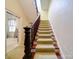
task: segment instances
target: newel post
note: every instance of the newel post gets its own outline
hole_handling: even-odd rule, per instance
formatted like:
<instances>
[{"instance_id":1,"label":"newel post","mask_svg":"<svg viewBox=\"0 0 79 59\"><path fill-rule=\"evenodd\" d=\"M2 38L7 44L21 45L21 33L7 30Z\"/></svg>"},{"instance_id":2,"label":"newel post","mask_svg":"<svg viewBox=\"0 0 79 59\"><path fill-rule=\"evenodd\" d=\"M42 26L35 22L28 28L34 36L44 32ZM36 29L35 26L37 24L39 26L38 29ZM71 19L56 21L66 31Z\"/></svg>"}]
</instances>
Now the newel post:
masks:
<instances>
[{"instance_id":1,"label":"newel post","mask_svg":"<svg viewBox=\"0 0 79 59\"><path fill-rule=\"evenodd\" d=\"M25 39L24 44L25 48L24 52L25 54L23 58L24 59L31 59L31 39L30 41L31 37L31 28L29 27L24 27L25 33Z\"/></svg>"}]
</instances>

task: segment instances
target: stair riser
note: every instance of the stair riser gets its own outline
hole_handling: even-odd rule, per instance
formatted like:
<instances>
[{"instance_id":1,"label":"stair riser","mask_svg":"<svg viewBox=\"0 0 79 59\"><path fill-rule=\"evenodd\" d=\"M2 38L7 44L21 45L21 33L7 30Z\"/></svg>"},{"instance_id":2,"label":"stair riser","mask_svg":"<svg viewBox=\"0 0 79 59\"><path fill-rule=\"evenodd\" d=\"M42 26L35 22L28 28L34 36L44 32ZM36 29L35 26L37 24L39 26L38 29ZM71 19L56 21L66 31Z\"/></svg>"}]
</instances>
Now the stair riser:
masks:
<instances>
[{"instance_id":1,"label":"stair riser","mask_svg":"<svg viewBox=\"0 0 79 59\"><path fill-rule=\"evenodd\" d=\"M42 33L37 33L37 36L52 36L54 34L51 33L46 34L48 33L44 33L40 34Z\"/></svg>"},{"instance_id":2,"label":"stair riser","mask_svg":"<svg viewBox=\"0 0 79 59\"><path fill-rule=\"evenodd\" d=\"M40 30L40 28L38 30L43 31L47 30L45 31L52 30L52 29L45 28L41 28Z\"/></svg>"},{"instance_id":3,"label":"stair riser","mask_svg":"<svg viewBox=\"0 0 79 59\"><path fill-rule=\"evenodd\" d=\"M42 21L39 23L44 24L48 23L49 24L48 20L47 22L42 22Z\"/></svg>"},{"instance_id":4,"label":"stair riser","mask_svg":"<svg viewBox=\"0 0 79 59\"><path fill-rule=\"evenodd\" d=\"M46 48L48 49L44 48L46 49L40 48L36 48L36 52L54 52L54 49L52 48Z\"/></svg>"},{"instance_id":5,"label":"stair riser","mask_svg":"<svg viewBox=\"0 0 79 59\"><path fill-rule=\"evenodd\" d=\"M49 25L49 23L40 23L40 25Z\"/></svg>"},{"instance_id":6,"label":"stair riser","mask_svg":"<svg viewBox=\"0 0 79 59\"><path fill-rule=\"evenodd\" d=\"M46 38L44 38L37 36L36 39L40 39L38 38L43 39L52 39L53 41L53 38L52 37L48 38L44 37Z\"/></svg>"},{"instance_id":7,"label":"stair riser","mask_svg":"<svg viewBox=\"0 0 79 59\"><path fill-rule=\"evenodd\" d=\"M50 34L52 32L37 32L40 34Z\"/></svg>"},{"instance_id":8,"label":"stair riser","mask_svg":"<svg viewBox=\"0 0 79 59\"><path fill-rule=\"evenodd\" d=\"M53 42L51 41L37 41L37 44L53 44Z\"/></svg>"},{"instance_id":9,"label":"stair riser","mask_svg":"<svg viewBox=\"0 0 79 59\"><path fill-rule=\"evenodd\" d=\"M52 31L51 30L47 31L46 30L42 31L38 30L38 33L52 33Z\"/></svg>"},{"instance_id":10,"label":"stair riser","mask_svg":"<svg viewBox=\"0 0 79 59\"><path fill-rule=\"evenodd\" d=\"M51 36L37 36L40 38L51 38Z\"/></svg>"},{"instance_id":11,"label":"stair riser","mask_svg":"<svg viewBox=\"0 0 79 59\"><path fill-rule=\"evenodd\" d=\"M38 27L41 28L51 28L49 27Z\"/></svg>"},{"instance_id":12,"label":"stair riser","mask_svg":"<svg viewBox=\"0 0 79 59\"><path fill-rule=\"evenodd\" d=\"M51 27L49 26L38 26L41 27Z\"/></svg>"},{"instance_id":13,"label":"stair riser","mask_svg":"<svg viewBox=\"0 0 79 59\"><path fill-rule=\"evenodd\" d=\"M51 30L38 30L38 32L49 32L49 33L53 31Z\"/></svg>"},{"instance_id":14,"label":"stair riser","mask_svg":"<svg viewBox=\"0 0 79 59\"><path fill-rule=\"evenodd\" d=\"M49 26L48 28L42 27L43 28L40 27L37 29L51 29Z\"/></svg>"},{"instance_id":15,"label":"stair riser","mask_svg":"<svg viewBox=\"0 0 79 59\"><path fill-rule=\"evenodd\" d=\"M50 26L48 24L44 25L41 24L41 25L38 26Z\"/></svg>"}]
</instances>

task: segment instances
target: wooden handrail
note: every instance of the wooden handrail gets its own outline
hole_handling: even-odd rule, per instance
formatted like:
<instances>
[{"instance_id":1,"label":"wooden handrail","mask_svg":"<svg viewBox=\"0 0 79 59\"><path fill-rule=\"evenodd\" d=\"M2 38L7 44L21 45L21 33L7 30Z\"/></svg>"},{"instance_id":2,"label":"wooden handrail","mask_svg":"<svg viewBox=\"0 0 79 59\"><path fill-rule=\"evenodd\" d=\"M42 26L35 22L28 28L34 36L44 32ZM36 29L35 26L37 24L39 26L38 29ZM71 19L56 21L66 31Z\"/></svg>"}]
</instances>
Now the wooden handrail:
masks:
<instances>
[{"instance_id":1,"label":"wooden handrail","mask_svg":"<svg viewBox=\"0 0 79 59\"><path fill-rule=\"evenodd\" d=\"M32 57L31 52L31 47L32 49L33 42L35 39L36 34L39 26L40 20L40 16L39 14L33 23L30 27L24 27L25 31L25 42L24 40L25 51L24 49L25 54L23 58L24 59L31 59L31 55Z\"/></svg>"},{"instance_id":2,"label":"wooden handrail","mask_svg":"<svg viewBox=\"0 0 79 59\"><path fill-rule=\"evenodd\" d=\"M34 33L33 31L34 36L32 40L32 42L35 38L38 28L40 21L40 15L38 15L36 19L33 23L31 29L33 29Z\"/></svg>"}]
</instances>

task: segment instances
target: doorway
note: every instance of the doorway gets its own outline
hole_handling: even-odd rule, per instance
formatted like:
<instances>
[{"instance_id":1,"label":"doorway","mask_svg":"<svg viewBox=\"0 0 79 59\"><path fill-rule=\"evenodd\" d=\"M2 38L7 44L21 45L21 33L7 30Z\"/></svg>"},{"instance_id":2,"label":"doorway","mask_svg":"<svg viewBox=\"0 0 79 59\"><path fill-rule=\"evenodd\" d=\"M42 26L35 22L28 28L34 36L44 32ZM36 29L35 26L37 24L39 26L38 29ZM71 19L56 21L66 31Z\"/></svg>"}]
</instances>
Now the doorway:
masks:
<instances>
[{"instance_id":1,"label":"doorway","mask_svg":"<svg viewBox=\"0 0 79 59\"><path fill-rule=\"evenodd\" d=\"M13 14L12 13L12 12L6 10L6 14L5 25L5 30L6 42L6 53L10 51L16 47L17 45L18 47L18 39L19 41L18 37L18 33L17 22L18 18Z\"/></svg>"}]
</instances>

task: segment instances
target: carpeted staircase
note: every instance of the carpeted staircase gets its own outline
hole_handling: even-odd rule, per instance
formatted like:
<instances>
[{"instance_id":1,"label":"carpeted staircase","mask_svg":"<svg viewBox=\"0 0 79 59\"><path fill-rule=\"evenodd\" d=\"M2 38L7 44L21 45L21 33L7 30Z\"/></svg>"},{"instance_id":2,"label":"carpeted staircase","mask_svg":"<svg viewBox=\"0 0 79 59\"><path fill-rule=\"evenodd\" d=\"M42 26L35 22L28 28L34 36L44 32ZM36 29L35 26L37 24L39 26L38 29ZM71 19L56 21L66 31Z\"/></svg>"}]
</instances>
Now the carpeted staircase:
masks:
<instances>
[{"instance_id":1,"label":"carpeted staircase","mask_svg":"<svg viewBox=\"0 0 79 59\"><path fill-rule=\"evenodd\" d=\"M36 42L35 40L36 44L35 49L34 59L58 59L56 52L59 53L59 51L56 40L55 41L55 37L53 33L53 32L49 23L49 21L45 20L41 20L38 30L36 37Z\"/></svg>"}]
</instances>

